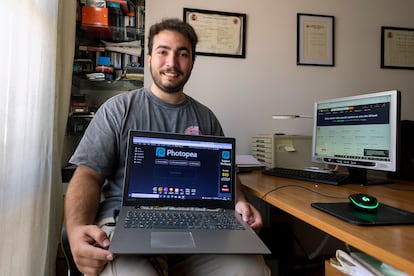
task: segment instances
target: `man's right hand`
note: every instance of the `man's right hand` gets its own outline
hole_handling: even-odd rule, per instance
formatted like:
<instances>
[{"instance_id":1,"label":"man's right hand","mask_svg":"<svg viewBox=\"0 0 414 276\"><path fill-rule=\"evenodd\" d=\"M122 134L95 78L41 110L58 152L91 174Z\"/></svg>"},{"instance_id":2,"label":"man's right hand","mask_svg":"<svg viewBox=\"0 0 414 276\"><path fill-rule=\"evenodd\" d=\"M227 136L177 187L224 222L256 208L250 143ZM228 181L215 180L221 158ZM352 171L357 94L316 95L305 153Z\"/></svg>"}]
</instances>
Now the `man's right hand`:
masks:
<instances>
[{"instance_id":1,"label":"man's right hand","mask_svg":"<svg viewBox=\"0 0 414 276\"><path fill-rule=\"evenodd\" d=\"M80 226L72 227L69 239L72 255L77 266L80 271L89 276L99 275L109 261L112 261L114 257L113 253L108 250L110 242L105 232L95 225L84 225Z\"/></svg>"}]
</instances>

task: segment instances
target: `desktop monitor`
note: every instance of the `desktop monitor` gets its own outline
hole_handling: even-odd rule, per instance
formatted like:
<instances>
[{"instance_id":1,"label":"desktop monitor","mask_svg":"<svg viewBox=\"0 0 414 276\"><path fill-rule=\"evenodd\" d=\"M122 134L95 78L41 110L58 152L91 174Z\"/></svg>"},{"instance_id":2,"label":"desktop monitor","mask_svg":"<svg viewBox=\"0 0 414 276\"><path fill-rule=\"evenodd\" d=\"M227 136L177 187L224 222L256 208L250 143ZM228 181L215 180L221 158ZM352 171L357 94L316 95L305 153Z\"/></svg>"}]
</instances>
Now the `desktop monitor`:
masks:
<instances>
[{"instance_id":1,"label":"desktop monitor","mask_svg":"<svg viewBox=\"0 0 414 276\"><path fill-rule=\"evenodd\" d=\"M343 166L347 167L350 175L350 181L363 184L378 184L378 180L367 177L367 170L393 172L397 171L398 149L398 129L400 118L400 92L395 90L326 100L314 102L314 121L312 145L312 161L327 164Z\"/></svg>"}]
</instances>

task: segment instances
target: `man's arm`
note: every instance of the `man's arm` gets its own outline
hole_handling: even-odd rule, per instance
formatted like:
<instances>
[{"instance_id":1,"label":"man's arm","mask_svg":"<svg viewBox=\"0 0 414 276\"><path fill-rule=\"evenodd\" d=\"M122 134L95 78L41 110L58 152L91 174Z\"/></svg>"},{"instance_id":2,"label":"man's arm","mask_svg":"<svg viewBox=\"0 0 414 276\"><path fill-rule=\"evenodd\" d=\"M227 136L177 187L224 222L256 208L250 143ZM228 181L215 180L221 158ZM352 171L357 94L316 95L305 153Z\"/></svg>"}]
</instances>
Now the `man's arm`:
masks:
<instances>
[{"instance_id":1,"label":"man's arm","mask_svg":"<svg viewBox=\"0 0 414 276\"><path fill-rule=\"evenodd\" d=\"M93 224L98 210L100 200L101 186L103 182L103 177L88 167L82 166L78 166L69 184L65 197L65 213L66 223L69 231L72 226L80 225Z\"/></svg>"},{"instance_id":2,"label":"man's arm","mask_svg":"<svg viewBox=\"0 0 414 276\"><path fill-rule=\"evenodd\" d=\"M248 202L244 192L243 187L238 176L236 176L236 204L235 208L237 212L241 214L244 221L248 223L256 232L259 232L263 224L262 218L260 213L259 212L253 205Z\"/></svg>"},{"instance_id":3,"label":"man's arm","mask_svg":"<svg viewBox=\"0 0 414 276\"><path fill-rule=\"evenodd\" d=\"M109 240L105 233L94 224L100 201L101 187L104 181L104 177L100 174L89 168L84 166L78 166L69 184L65 197L65 217L68 236L72 253L79 270L89 275L97 275L104 267L107 262L113 259L112 253L107 250L109 244Z\"/></svg>"}]
</instances>

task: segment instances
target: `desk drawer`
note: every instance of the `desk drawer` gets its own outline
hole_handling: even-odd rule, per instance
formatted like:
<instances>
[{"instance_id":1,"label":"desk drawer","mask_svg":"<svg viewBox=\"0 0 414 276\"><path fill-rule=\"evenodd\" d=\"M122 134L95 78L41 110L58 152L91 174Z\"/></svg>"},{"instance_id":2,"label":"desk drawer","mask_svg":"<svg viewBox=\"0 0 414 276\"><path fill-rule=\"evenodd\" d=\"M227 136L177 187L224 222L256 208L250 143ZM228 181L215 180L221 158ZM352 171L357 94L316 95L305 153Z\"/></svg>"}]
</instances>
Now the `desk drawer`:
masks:
<instances>
[{"instance_id":1,"label":"desk drawer","mask_svg":"<svg viewBox=\"0 0 414 276\"><path fill-rule=\"evenodd\" d=\"M267 154L262 152L252 151L252 155L260 162L264 164L267 168L273 167L274 161L273 163L273 158L272 154Z\"/></svg>"},{"instance_id":2,"label":"desk drawer","mask_svg":"<svg viewBox=\"0 0 414 276\"><path fill-rule=\"evenodd\" d=\"M268 144L272 145L274 140L272 135L262 135L264 136L258 135L260 136L253 136L252 139L252 143L261 144Z\"/></svg>"},{"instance_id":3,"label":"desk drawer","mask_svg":"<svg viewBox=\"0 0 414 276\"><path fill-rule=\"evenodd\" d=\"M251 141L252 143L252 154L259 162L263 163L266 167L266 168L270 168L274 167L274 135L269 135L263 134L265 135L259 135L253 136Z\"/></svg>"},{"instance_id":4,"label":"desk drawer","mask_svg":"<svg viewBox=\"0 0 414 276\"><path fill-rule=\"evenodd\" d=\"M257 158L261 158L262 159L267 160L267 162L272 162L273 158L273 154L271 153L259 151L252 150L252 155Z\"/></svg>"},{"instance_id":5,"label":"desk drawer","mask_svg":"<svg viewBox=\"0 0 414 276\"><path fill-rule=\"evenodd\" d=\"M273 152L273 148L274 148L272 144L258 143L253 142L252 144L252 148L260 149L268 151Z\"/></svg>"}]
</instances>

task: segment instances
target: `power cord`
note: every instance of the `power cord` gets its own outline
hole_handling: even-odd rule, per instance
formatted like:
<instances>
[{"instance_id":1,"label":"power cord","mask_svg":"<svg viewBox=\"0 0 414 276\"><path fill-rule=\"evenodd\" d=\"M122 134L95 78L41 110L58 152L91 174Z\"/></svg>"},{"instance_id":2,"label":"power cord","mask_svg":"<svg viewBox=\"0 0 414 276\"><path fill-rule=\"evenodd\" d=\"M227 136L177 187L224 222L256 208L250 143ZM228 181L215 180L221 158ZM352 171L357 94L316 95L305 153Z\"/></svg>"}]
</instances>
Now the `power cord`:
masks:
<instances>
[{"instance_id":1,"label":"power cord","mask_svg":"<svg viewBox=\"0 0 414 276\"><path fill-rule=\"evenodd\" d=\"M290 187L300 188L311 192L325 197L339 199L348 199L345 197L334 196L330 195L321 193L317 191L315 191L307 187L305 187L298 185L286 185L282 186L272 189L269 191L263 194L264 195L260 198L263 200L271 193L276 191L282 189Z\"/></svg>"},{"instance_id":2,"label":"power cord","mask_svg":"<svg viewBox=\"0 0 414 276\"><path fill-rule=\"evenodd\" d=\"M161 265L158 260L157 257L149 257L148 260L151 264L155 270L158 275L161 276L165 276Z\"/></svg>"},{"instance_id":3,"label":"power cord","mask_svg":"<svg viewBox=\"0 0 414 276\"><path fill-rule=\"evenodd\" d=\"M331 235L327 234L326 234L320 243L317 247L312 253L308 254L297 236L293 234L294 238L295 239L297 244L298 244L309 260L312 260L317 257L326 245ZM298 185L285 185L272 189L264 194L261 198L263 200L271 193L281 189L291 187L300 188L311 192L325 197L339 199L346 199L346 197L333 196L331 195L321 193L317 191L315 191L307 187L305 187Z\"/></svg>"},{"instance_id":4,"label":"power cord","mask_svg":"<svg viewBox=\"0 0 414 276\"><path fill-rule=\"evenodd\" d=\"M312 260L317 257L326 245L330 237L330 235L329 234L325 234L325 235L318 247L310 254L308 256L309 259Z\"/></svg>"}]
</instances>

